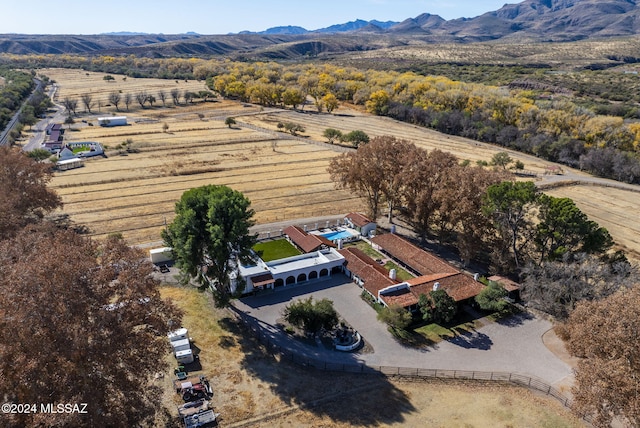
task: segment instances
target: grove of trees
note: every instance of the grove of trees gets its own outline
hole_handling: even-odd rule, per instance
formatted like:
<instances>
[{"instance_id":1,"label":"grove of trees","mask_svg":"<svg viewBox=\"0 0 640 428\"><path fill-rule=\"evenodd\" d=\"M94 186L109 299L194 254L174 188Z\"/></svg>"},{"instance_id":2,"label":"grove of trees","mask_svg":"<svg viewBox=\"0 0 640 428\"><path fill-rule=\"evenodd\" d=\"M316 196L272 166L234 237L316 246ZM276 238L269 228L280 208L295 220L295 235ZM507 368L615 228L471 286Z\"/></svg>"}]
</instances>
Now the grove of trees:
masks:
<instances>
[{"instance_id":1,"label":"grove of trees","mask_svg":"<svg viewBox=\"0 0 640 428\"><path fill-rule=\"evenodd\" d=\"M339 318L331 300L325 298L314 302L313 297L309 297L295 301L286 306L283 312L283 316L286 322L292 325L302 329L308 334L315 335L323 329L329 331L333 330L339 322Z\"/></svg>"}]
</instances>

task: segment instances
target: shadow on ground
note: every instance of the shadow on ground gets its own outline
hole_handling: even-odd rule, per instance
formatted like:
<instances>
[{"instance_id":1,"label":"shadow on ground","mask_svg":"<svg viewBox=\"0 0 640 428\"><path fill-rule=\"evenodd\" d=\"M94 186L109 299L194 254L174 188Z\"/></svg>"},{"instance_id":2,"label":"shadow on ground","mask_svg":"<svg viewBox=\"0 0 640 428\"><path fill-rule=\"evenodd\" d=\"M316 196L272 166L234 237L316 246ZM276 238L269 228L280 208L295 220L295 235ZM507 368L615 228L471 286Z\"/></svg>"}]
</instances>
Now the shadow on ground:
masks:
<instances>
[{"instance_id":1,"label":"shadow on ground","mask_svg":"<svg viewBox=\"0 0 640 428\"><path fill-rule=\"evenodd\" d=\"M501 317L496 320L498 324L509 327L514 327L519 326L523 324L527 321L534 319L535 317L531 314L527 312L519 312L512 315L509 315L505 317Z\"/></svg>"},{"instance_id":2,"label":"shadow on ground","mask_svg":"<svg viewBox=\"0 0 640 428\"><path fill-rule=\"evenodd\" d=\"M219 322L222 328L234 336L244 355L242 365L253 376L269 384L271 391L289 406L300 406L301 409L321 418L328 418L332 421L358 427L364 427L403 423L405 419L404 415L417 411L406 394L391 383L387 377L361 364L355 354L336 353L332 351L321 350L298 343L292 343L293 351L284 345L280 331L274 326L260 326L260 340L255 332L246 326L245 322L257 327L257 320L249 315L232 308L236 315L243 318L244 322L233 316L226 317ZM327 360L327 355L336 354L336 361Z\"/></svg>"},{"instance_id":3,"label":"shadow on ground","mask_svg":"<svg viewBox=\"0 0 640 428\"><path fill-rule=\"evenodd\" d=\"M468 349L489 350L493 344L493 342L489 336L481 332L475 331L469 331L462 329L456 329L453 330L456 332L456 336L446 340L455 345Z\"/></svg>"}]
</instances>

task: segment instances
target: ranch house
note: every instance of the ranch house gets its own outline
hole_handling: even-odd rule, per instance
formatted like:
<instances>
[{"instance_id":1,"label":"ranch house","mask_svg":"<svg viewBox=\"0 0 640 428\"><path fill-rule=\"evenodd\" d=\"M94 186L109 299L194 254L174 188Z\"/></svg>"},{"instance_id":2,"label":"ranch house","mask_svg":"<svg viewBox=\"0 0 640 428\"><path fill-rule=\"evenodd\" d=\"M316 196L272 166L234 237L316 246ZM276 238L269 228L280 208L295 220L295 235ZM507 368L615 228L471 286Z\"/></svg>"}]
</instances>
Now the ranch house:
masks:
<instances>
[{"instance_id":1,"label":"ranch house","mask_svg":"<svg viewBox=\"0 0 640 428\"><path fill-rule=\"evenodd\" d=\"M372 232L376 233L375 232L377 224L362 214L353 212L346 215L344 220L347 225L353 229L357 230L362 236L367 237L372 236Z\"/></svg>"}]
</instances>

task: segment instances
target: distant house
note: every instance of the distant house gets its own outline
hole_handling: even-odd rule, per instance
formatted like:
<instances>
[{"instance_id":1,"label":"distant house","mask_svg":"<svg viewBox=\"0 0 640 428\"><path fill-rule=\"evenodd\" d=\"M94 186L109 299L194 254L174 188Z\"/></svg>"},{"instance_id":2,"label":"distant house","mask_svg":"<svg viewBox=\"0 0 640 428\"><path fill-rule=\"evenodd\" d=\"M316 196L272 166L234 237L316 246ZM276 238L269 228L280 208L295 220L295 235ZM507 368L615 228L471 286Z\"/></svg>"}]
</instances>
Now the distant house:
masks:
<instances>
[{"instance_id":1,"label":"distant house","mask_svg":"<svg viewBox=\"0 0 640 428\"><path fill-rule=\"evenodd\" d=\"M64 129L62 128L62 124L56 123L49 123L45 129L46 135L49 135L53 133L53 132L57 132L61 134L64 134Z\"/></svg>"},{"instance_id":2,"label":"distant house","mask_svg":"<svg viewBox=\"0 0 640 428\"><path fill-rule=\"evenodd\" d=\"M298 226L289 226L283 230L286 239L304 253L308 253L324 249L335 247L335 245L325 237L318 235L309 234Z\"/></svg>"},{"instance_id":3,"label":"distant house","mask_svg":"<svg viewBox=\"0 0 640 428\"><path fill-rule=\"evenodd\" d=\"M125 116L113 116L111 117L99 117L98 120L98 125L108 127L113 126L123 126L127 125L127 117Z\"/></svg>"},{"instance_id":4,"label":"distant house","mask_svg":"<svg viewBox=\"0 0 640 428\"><path fill-rule=\"evenodd\" d=\"M371 232L375 232L377 224L365 216L359 213L350 213L345 216L345 222L352 228L356 230L363 236L367 237L371 236Z\"/></svg>"},{"instance_id":5,"label":"distant house","mask_svg":"<svg viewBox=\"0 0 640 428\"><path fill-rule=\"evenodd\" d=\"M65 145L58 153L58 158L61 160L66 160L78 157L74 153L72 149L66 146Z\"/></svg>"}]
</instances>

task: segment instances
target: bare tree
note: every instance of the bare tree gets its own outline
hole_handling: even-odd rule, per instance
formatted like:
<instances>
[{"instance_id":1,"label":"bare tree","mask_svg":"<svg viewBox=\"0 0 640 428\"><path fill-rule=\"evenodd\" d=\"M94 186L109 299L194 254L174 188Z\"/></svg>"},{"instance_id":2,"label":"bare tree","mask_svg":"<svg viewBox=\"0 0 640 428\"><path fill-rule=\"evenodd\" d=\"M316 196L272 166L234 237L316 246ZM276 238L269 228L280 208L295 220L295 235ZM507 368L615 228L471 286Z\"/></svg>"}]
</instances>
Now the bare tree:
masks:
<instances>
[{"instance_id":1,"label":"bare tree","mask_svg":"<svg viewBox=\"0 0 640 428\"><path fill-rule=\"evenodd\" d=\"M81 99L85 107L85 111L88 111L89 114L92 114L91 109L93 105L93 98L91 94L83 94L82 96L81 94Z\"/></svg>"},{"instance_id":2,"label":"bare tree","mask_svg":"<svg viewBox=\"0 0 640 428\"><path fill-rule=\"evenodd\" d=\"M147 102L148 98L148 94L145 92L138 92L135 96L136 101L140 104L141 108L144 108L144 104Z\"/></svg>"},{"instance_id":3,"label":"bare tree","mask_svg":"<svg viewBox=\"0 0 640 428\"><path fill-rule=\"evenodd\" d=\"M109 94L109 102L115 106L117 111L119 111L118 104L120 103L121 99L121 94L118 92L113 92ZM128 103L127 105L127 110L128 108Z\"/></svg>"},{"instance_id":4,"label":"bare tree","mask_svg":"<svg viewBox=\"0 0 640 428\"><path fill-rule=\"evenodd\" d=\"M166 92L162 90L161 90L157 92L158 99L160 99L164 107L166 106L166 102L167 96Z\"/></svg>"},{"instance_id":5,"label":"bare tree","mask_svg":"<svg viewBox=\"0 0 640 428\"><path fill-rule=\"evenodd\" d=\"M132 95L130 93L126 93L124 97L124 102L126 106L127 110L128 111L129 111L129 107L133 99Z\"/></svg>"},{"instance_id":6,"label":"bare tree","mask_svg":"<svg viewBox=\"0 0 640 428\"><path fill-rule=\"evenodd\" d=\"M173 88L170 92L174 105L179 105L180 102L181 92L178 88Z\"/></svg>"},{"instance_id":7,"label":"bare tree","mask_svg":"<svg viewBox=\"0 0 640 428\"><path fill-rule=\"evenodd\" d=\"M66 97L65 97L62 103L66 110L69 116L73 113L73 115L76 115L77 104L78 102L77 100Z\"/></svg>"}]
</instances>

